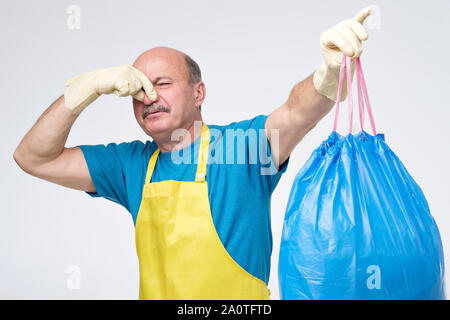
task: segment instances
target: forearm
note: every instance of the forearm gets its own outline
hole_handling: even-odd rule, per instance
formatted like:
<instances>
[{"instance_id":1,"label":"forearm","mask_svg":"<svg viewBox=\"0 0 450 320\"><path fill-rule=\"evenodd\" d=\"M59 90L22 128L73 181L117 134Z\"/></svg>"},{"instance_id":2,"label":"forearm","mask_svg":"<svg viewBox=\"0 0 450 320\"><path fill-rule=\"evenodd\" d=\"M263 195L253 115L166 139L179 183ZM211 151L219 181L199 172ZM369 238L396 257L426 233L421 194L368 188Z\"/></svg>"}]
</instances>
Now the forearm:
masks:
<instances>
[{"instance_id":1,"label":"forearm","mask_svg":"<svg viewBox=\"0 0 450 320\"><path fill-rule=\"evenodd\" d=\"M14 158L19 165L26 171L32 171L34 167L47 163L57 158L63 151L71 128L73 124L78 116L69 110L65 105L64 100L64 96L61 96L42 114L33 126L24 137L18 146L14 154Z\"/></svg>"},{"instance_id":2,"label":"forearm","mask_svg":"<svg viewBox=\"0 0 450 320\"><path fill-rule=\"evenodd\" d=\"M318 93L313 84L313 76L311 75L293 88L286 102L272 113L268 118L265 125L266 133L271 144L272 140L271 133L274 129L278 131L279 146L271 149L273 158L275 163L283 163L289 156L295 147L312 128L332 109L334 102L328 98Z\"/></svg>"},{"instance_id":3,"label":"forearm","mask_svg":"<svg viewBox=\"0 0 450 320\"><path fill-rule=\"evenodd\" d=\"M335 102L325 96L320 94L315 88L313 82L313 74L296 85L292 90L286 103L288 109L291 116L291 120L299 126L299 129L306 128L312 128L331 110Z\"/></svg>"}]
</instances>

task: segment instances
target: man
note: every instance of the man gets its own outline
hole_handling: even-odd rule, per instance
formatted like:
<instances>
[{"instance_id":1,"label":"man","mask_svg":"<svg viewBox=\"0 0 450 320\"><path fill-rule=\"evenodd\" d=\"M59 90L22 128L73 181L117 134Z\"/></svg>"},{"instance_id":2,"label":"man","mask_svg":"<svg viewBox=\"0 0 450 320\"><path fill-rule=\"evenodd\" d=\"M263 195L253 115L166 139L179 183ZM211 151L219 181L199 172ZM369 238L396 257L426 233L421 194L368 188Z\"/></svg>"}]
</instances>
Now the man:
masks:
<instances>
[{"instance_id":1,"label":"man","mask_svg":"<svg viewBox=\"0 0 450 320\"><path fill-rule=\"evenodd\" d=\"M140 269L140 299L269 299L270 293L267 287L269 277L272 243L270 223L270 197L287 165L289 156L296 145L331 109L336 99L340 63L344 54L353 58L362 54L361 41L369 37L362 24L371 9L365 8L353 19L349 19L324 32L321 37L324 61L315 73L294 87L286 102L268 116L261 115L249 120L237 122L224 126L207 125L202 122L201 108L206 92L198 65L187 55L171 48L159 47L146 51L138 57L133 66L127 65L88 72L69 80L65 92L42 115L22 140L14 154L14 159L23 170L37 177L68 187L84 191L95 197L101 196L123 205L131 214L136 227L136 243ZM152 141L90 146L65 147L68 134L74 122L83 110L101 95L111 93L121 96L133 96L133 107L137 122ZM244 163L226 163L210 160L222 151L246 158ZM258 141L264 141L258 148L269 152L269 162L262 159L253 160L255 140L250 139L249 131L255 132ZM243 145L234 149L234 136L230 137L229 132L245 132ZM275 173L268 174L262 170L268 165L275 168ZM180 152L184 161L178 161Z\"/></svg>"}]
</instances>

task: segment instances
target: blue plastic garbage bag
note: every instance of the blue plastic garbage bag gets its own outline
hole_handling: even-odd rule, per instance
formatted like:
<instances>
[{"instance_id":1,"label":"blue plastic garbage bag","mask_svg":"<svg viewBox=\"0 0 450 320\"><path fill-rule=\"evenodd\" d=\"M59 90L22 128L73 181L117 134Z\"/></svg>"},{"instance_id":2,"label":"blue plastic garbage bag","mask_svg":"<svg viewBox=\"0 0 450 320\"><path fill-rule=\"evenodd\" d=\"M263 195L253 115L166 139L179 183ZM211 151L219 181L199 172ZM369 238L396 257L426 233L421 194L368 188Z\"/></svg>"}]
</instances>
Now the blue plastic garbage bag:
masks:
<instances>
[{"instance_id":1,"label":"blue plastic garbage bag","mask_svg":"<svg viewBox=\"0 0 450 320\"><path fill-rule=\"evenodd\" d=\"M279 282L281 299L295 300L302 299L445 299L444 268L443 251L439 232L422 191L399 159L385 142L384 134L371 135L363 130L357 134L340 135L335 131L316 149L294 180L285 214L279 258Z\"/></svg>"}]
</instances>

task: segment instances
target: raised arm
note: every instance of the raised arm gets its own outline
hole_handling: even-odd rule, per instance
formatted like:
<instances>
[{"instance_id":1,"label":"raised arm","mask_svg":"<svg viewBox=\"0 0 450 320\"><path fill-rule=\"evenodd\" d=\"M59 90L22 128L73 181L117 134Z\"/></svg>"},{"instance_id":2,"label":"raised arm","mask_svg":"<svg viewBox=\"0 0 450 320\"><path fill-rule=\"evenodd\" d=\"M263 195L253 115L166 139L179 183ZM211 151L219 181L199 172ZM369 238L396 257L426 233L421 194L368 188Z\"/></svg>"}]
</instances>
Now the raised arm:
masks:
<instances>
[{"instance_id":1,"label":"raised arm","mask_svg":"<svg viewBox=\"0 0 450 320\"><path fill-rule=\"evenodd\" d=\"M324 60L314 74L294 86L286 102L269 115L265 125L266 134L272 147L272 158L277 165L283 163L289 156L295 147L303 138L332 108L336 100L340 65L344 54L355 59L362 53L361 41L367 40L368 34L362 25L365 19L370 13L370 8L364 8L354 18L343 21L325 32L321 35L321 44ZM276 147L273 146L271 133L274 129L278 131L280 144ZM343 88L341 101L346 98L346 88Z\"/></svg>"},{"instance_id":2,"label":"raised arm","mask_svg":"<svg viewBox=\"0 0 450 320\"><path fill-rule=\"evenodd\" d=\"M96 191L90 176L88 168L82 152L79 147L67 148L65 146L70 130L78 115L74 113L65 105L64 96L61 96L43 113L34 125L24 137L15 151L14 158L18 165L26 172L36 177L56 183L67 187L85 191L94 192Z\"/></svg>"},{"instance_id":3,"label":"raised arm","mask_svg":"<svg viewBox=\"0 0 450 320\"><path fill-rule=\"evenodd\" d=\"M26 172L37 177L66 187L89 192L97 192L91 178L83 153L79 147L66 148L65 146L71 127L81 112L98 97L102 94L114 93L120 96L127 96L132 95L137 99L143 100L146 92L151 100L156 99L156 93L149 79L141 72L129 65L117 66L86 73L69 80L64 94L55 101L40 117L24 137L14 152L14 158L18 165Z\"/></svg>"}]
</instances>

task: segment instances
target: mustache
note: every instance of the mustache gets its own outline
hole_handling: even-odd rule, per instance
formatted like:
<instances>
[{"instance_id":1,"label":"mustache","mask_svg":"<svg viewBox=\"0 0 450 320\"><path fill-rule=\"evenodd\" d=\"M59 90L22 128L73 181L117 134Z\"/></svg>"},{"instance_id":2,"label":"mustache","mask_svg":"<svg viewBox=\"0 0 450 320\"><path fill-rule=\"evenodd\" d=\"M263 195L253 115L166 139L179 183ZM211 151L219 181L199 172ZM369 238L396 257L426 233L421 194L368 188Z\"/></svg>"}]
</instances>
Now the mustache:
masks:
<instances>
[{"instance_id":1,"label":"mustache","mask_svg":"<svg viewBox=\"0 0 450 320\"><path fill-rule=\"evenodd\" d=\"M154 112L159 111L164 112L168 112L171 110L167 107L162 105L153 105L146 107L143 112L142 117L144 120L148 114Z\"/></svg>"}]
</instances>

